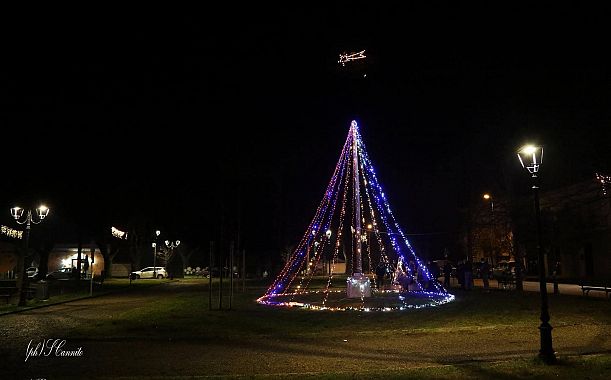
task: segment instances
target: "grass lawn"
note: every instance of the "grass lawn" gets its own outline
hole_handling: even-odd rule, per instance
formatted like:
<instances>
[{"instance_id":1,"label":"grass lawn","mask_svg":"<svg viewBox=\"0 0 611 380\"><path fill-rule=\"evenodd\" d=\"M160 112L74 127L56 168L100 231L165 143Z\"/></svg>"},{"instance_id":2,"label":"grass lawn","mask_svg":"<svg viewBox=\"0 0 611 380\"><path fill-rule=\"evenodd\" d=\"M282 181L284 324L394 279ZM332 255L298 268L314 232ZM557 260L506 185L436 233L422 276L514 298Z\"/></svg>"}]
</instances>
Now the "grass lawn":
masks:
<instances>
[{"instance_id":1,"label":"grass lawn","mask_svg":"<svg viewBox=\"0 0 611 380\"><path fill-rule=\"evenodd\" d=\"M13 304L0 305L0 315L28 309L36 308L65 302L88 297L90 293L89 286L86 282L82 281L78 290L68 292L64 294L53 296L46 300L39 300L35 298L26 301L26 306L20 307ZM142 280L130 282L129 278L118 278L104 281L103 285L94 285L93 296L105 295L117 291L126 291L146 288L163 283L169 282L169 280Z\"/></svg>"},{"instance_id":2,"label":"grass lawn","mask_svg":"<svg viewBox=\"0 0 611 380\"><path fill-rule=\"evenodd\" d=\"M558 352L559 364L549 367L532 358L537 354L540 301L538 293L491 290L456 291L457 301L437 307L399 312L335 312L266 307L253 301L265 291L265 285L250 283L246 293L239 292L237 283L231 310L209 310L207 279L182 279L169 286L179 286L185 290L152 299L145 306L119 312L110 319L102 319L80 326L72 332L71 339L126 341L152 340L208 346L209 350L199 365L213 375L246 374L260 378L308 377L313 378L423 378L427 379L504 378L611 378L611 355L608 350L611 321L611 302L605 299L570 296L551 296L549 302L555 341L570 347L585 345L578 355ZM482 345L488 345L490 350L509 354L482 359L463 360L456 353L445 356L443 350L449 350L442 342L453 336L464 347L456 350L482 352ZM213 308L218 308L218 281L214 279ZM266 364L270 368L256 367L260 358L281 364ZM228 284L224 285L223 308L228 309ZM581 337L589 334L602 342L585 342ZM304 359L320 361L320 366L302 363ZM217 360L224 360L225 369L217 369ZM240 350L246 350L254 357L245 359ZM511 351L513 345L521 347L521 351ZM362 365L358 362L362 351ZM427 347L412 346L422 344Z\"/></svg>"},{"instance_id":3,"label":"grass lawn","mask_svg":"<svg viewBox=\"0 0 611 380\"><path fill-rule=\"evenodd\" d=\"M564 358L559 361L557 365L552 366L546 365L535 359L521 359L509 361L491 362L479 362L473 363L425 367L402 370L392 370L386 371L382 370L345 373L325 373L299 374L299 378L310 379L420 379L445 379L452 380L475 379L572 379L609 379L611 372L611 355L592 355L588 356ZM295 374L287 374L285 375L266 375L254 376L255 379L284 379L295 378Z\"/></svg>"},{"instance_id":4,"label":"grass lawn","mask_svg":"<svg viewBox=\"0 0 611 380\"><path fill-rule=\"evenodd\" d=\"M205 288L195 288L167 297L161 297L142 308L124 311L120 316L120 324L101 321L90 331L83 332L104 335L121 335L156 326L169 334L215 338L229 335L238 337L269 333L300 337L320 334L320 329L329 329L326 333L340 336L345 332L357 332L362 335L373 334L393 334L399 331L408 332L433 332L492 329L508 325L529 328L539 325L540 299L538 293L492 290L485 292L479 289L469 292L455 291L458 300L443 306L400 312L331 312L261 306L253 301L265 291L265 286L254 287L250 284L246 294L234 289L233 310L229 312L228 283L224 284L223 311L218 311L218 279L213 279L213 310L209 312L207 279L182 279L182 283L201 283ZM611 324L611 302L601 298L562 296L549 297L551 322L554 327L579 324Z\"/></svg>"}]
</instances>

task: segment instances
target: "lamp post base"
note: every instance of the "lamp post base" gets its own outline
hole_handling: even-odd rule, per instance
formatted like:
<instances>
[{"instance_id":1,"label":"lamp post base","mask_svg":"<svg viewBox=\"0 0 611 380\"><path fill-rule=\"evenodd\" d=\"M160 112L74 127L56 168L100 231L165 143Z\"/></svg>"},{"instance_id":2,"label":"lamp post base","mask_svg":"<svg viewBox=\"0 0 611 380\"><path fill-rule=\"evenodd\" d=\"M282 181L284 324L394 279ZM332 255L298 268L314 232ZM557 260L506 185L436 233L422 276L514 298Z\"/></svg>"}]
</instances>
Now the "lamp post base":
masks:
<instances>
[{"instance_id":1,"label":"lamp post base","mask_svg":"<svg viewBox=\"0 0 611 380\"><path fill-rule=\"evenodd\" d=\"M544 363L549 364L555 364L557 360L554 349L552 347L552 337L551 333L552 327L549 323L543 322L539 327L540 332L541 348L538 356Z\"/></svg>"}]
</instances>

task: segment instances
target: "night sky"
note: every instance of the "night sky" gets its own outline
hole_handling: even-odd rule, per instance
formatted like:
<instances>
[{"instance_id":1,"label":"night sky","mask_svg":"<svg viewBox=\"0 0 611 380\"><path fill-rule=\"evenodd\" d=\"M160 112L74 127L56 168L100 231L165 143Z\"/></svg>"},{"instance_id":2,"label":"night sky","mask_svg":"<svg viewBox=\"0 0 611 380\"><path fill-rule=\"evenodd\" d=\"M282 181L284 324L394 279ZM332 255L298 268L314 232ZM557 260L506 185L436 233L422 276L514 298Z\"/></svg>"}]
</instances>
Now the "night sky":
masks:
<instances>
[{"instance_id":1,"label":"night sky","mask_svg":"<svg viewBox=\"0 0 611 380\"><path fill-rule=\"evenodd\" d=\"M611 171L611 79L608 52L608 11L601 9L549 4L542 6L422 4L407 7L352 4L317 6L307 3L295 8L232 5L189 10L85 10L35 14L26 10L5 15L2 53L3 174L0 203L7 211L0 223L9 224L8 206L46 201L61 221L124 225L133 214L144 215L176 238L201 244L216 235L222 214L228 229L239 221L245 248L260 252L297 241L312 217L332 172L352 119L356 119L395 214L407 233L451 232L460 229L461 209L487 191L503 194L512 188L529 190L514 152L526 140L545 145L544 185L551 188L593 177L594 171ZM367 61L341 67L337 62L339 53L366 49Z\"/></svg>"}]
</instances>

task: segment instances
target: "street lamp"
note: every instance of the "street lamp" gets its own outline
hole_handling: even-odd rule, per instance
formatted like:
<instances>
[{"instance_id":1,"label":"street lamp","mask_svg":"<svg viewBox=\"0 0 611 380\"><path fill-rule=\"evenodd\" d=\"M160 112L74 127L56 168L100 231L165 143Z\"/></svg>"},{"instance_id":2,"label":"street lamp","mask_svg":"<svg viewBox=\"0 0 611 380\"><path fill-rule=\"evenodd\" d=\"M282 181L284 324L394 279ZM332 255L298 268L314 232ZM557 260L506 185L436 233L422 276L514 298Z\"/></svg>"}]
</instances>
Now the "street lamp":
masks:
<instances>
[{"instance_id":1,"label":"street lamp","mask_svg":"<svg viewBox=\"0 0 611 380\"><path fill-rule=\"evenodd\" d=\"M544 256L542 246L542 234L539 198L538 173L542 163L543 153L543 147L532 145L524 145L517 153L519 159L521 164L531 175L533 183L532 187L534 195L534 205L536 220L537 243L541 305L541 313L540 317L541 323L539 327L540 333L540 346L539 357L546 363L550 364L556 361L554 350L552 347L552 327L549 323L550 318L548 310L547 288L545 270Z\"/></svg>"},{"instance_id":2,"label":"street lamp","mask_svg":"<svg viewBox=\"0 0 611 380\"><path fill-rule=\"evenodd\" d=\"M168 248L172 249L177 248L180 244L180 240L176 240L175 242L171 242L168 240L166 240L165 243Z\"/></svg>"},{"instance_id":3,"label":"street lamp","mask_svg":"<svg viewBox=\"0 0 611 380\"><path fill-rule=\"evenodd\" d=\"M41 204L36 210L36 214L38 218L37 222L33 217L32 211L28 209L25 220L21 221L24 211L25 210L19 207L14 207L10 209L11 214L17 223L26 225L24 244L25 246L23 254L19 255L18 268L19 277L17 282L17 286L19 291L19 299L18 306L26 306L25 288L27 284L25 269L25 257L28 253L31 224L38 224L42 222L49 213L49 208Z\"/></svg>"},{"instance_id":4,"label":"street lamp","mask_svg":"<svg viewBox=\"0 0 611 380\"><path fill-rule=\"evenodd\" d=\"M307 275L310 265L310 256L311 244L312 244L310 239L315 239L315 236L317 232L316 228L313 228L311 232L312 236L308 241L308 243L306 249L306 259L305 272Z\"/></svg>"},{"instance_id":5,"label":"street lamp","mask_svg":"<svg viewBox=\"0 0 611 380\"><path fill-rule=\"evenodd\" d=\"M494 241L494 202L492 197L489 193L485 193L482 198L486 201L490 201L490 254L490 258L492 259L494 255L494 251L493 247Z\"/></svg>"},{"instance_id":6,"label":"street lamp","mask_svg":"<svg viewBox=\"0 0 611 380\"><path fill-rule=\"evenodd\" d=\"M156 245L157 247L156 240L158 236L159 236L161 232L158 230L156 230L155 233L155 240L152 244L152 246L154 250L153 272L153 278L155 279L157 278L156 269L156 258L157 254Z\"/></svg>"},{"instance_id":7,"label":"street lamp","mask_svg":"<svg viewBox=\"0 0 611 380\"><path fill-rule=\"evenodd\" d=\"M165 240L165 246L171 250L170 259L173 257L173 250L179 246L180 244L180 240L176 240L175 242L172 242L168 240ZM173 278L173 274L169 277L171 277L172 280ZM167 264L167 259L166 261L166 266ZM211 270L210 268L210 272L211 274ZM173 270L172 272L173 273Z\"/></svg>"},{"instance_id":8,"label":"street lamp","mask_svg":"<svg viewBox=\"0 0 611 380\"><path fill-rule=\"evenodd\" d=\"M327 254L325 254L325 250L323 246L323 251L322 249L321 255L323 258L323 264L325 267L323 270L323 272L331 273L331 257ZM330 246L330 240L332 235L332 231L331 229L327 229L325 233L325 235Z\"/></svg>"},{"instance_id":9,"label":"street lamp","mask_svg":"<svg viewBox=\"0 0 611 380\"><path fill-rule=\"evenodd\" d=\"M487 201L490 200L491 204L491 212L494 212L494 203L490 194L486 193L484 194L483 195L483 199Z\"/></svg>"}]
</instances>

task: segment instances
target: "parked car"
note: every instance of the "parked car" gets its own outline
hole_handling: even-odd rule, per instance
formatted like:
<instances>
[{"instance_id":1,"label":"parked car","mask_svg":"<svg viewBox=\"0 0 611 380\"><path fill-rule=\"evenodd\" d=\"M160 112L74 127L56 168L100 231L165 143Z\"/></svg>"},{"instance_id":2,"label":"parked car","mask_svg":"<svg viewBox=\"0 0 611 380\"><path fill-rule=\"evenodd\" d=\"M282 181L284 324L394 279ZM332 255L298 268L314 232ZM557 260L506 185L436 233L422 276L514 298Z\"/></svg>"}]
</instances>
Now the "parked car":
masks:
<instances>
[{"instance_id":1,"label":"parked car","mask_svg":"<svg viewBox=\"0 0 611 380\"><path fill-rule=\"evenodd\" d=\"M481 279L482 277L481 269L482 265L482 263L480 262L475 262L473 265L474 274L474 278L476 278ZM489 265L488 275L488 279L493 279L493 267L492 269Z\"/></svg>"},{"instance_id":2,"label":"parked car","mask_svg":"<svg viewBox=\"0 0 611 380\"><path fill-rule=\"evenodd\" d=\"M55 271L51 272L47 274L46 279L51 280L68 279L72 277L72 268L62 268Z\"/></svg>"},{"instance_id":3,"label":"parked car","mask_svg":"<svg viewBox=\"0 0 611 380\"><path fill-rule=\"evenodd\" d=\"M162 279L167 277L167 273L164 267L146 267L138 271L131 272L130 276L132 279L149 278L154 278L155 275L157 279Z\"/></svg>"},{"instance_id":4,"label":"parked car","mask_svg":"<svg viewBox=\"0 0 611 380\"><path fill-rule=\"evenodd\" d=\"M515 278L515 261L510 261L502 260L497 263L497 265L492 269L493 277L498 280L498 279Z\"/></svg>"},{"instance_id":5,"label":"parked car","mask_svg":"<svg viewBox=\"0 0 611 380\"><path fill-rule=\"evenodd\" d=\"M445 276L444 269L446 262L450 262L452 266L451 275L449 276L456 278L457 276L457 268L451 261L443 259L439 259L441 260L434 260L433 262L438 265L440 277L441 277Z\"/></svg>"}]
</instances>

